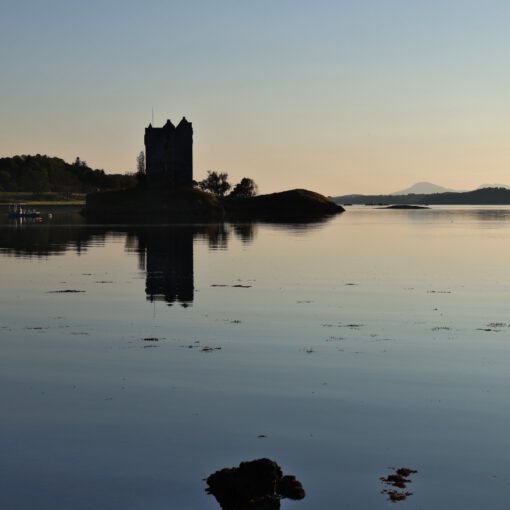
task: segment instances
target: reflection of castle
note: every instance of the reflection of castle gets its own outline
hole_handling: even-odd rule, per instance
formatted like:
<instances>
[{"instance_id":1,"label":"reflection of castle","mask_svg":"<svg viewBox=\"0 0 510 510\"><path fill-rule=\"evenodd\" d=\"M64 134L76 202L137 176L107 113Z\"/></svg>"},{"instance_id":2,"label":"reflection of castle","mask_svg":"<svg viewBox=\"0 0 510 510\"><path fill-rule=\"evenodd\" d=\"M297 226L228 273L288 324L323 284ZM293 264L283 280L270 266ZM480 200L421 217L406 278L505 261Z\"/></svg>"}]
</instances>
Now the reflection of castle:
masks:
<instances>
[{"instance_id":1,"label":"reflection of castle","mask_svg":"<svg viewBox=\"0 0 510 510\"><path fill-rule=\"evenodd\" d=\"M141 269L146 272L146 298L150 301L164 301L170 304L178 302L187 307L194 301L194 271L193 248L194 239L198 239L201 243L206 242L210 250L226 250L233 234L244 243L250 243L253 239L256 231L254 225L249 223L229 225L221 223L216 224L185 226L116 226L87 225L81 216L68 217L64 215L65 223L61 225L56 223L42 227L26 228L3 228L0 223L0 256L47 257L72 251L79 253L86 251L90 245L101 246L108 242L108 236L114 233L126 236L126 251L138 254Z\"/></svg>"},{"instance_id":2,"label":"reflection of castle","mask_svg":"<svg viewBox=\"0 0 510 510\"><path fill-rule=\"evenodd\" d=\"M149 229L141 231L138 235L138 250L142 258L142 264L146 272L146 292L148 301L164 301L170 304L178 302L188 306L193 300L194 291L193 262L193 230L186 228L175 228L173 229L165 229L162 233L160 229L153 230Z\"/></svg>"},{"instance_id":3,"label":"reflection of castle","mask_svg":"<svg viewBox=\"0 0 510 510\"><path fill-rule=\"evenodd\" d=\"M192 152L193 136L192 124L184 118L175 127L169 119L162 128L155 128L150 124L145 131L146 163L146 172L149 183L163 183L171 189L192 186L193 172Z\"/></svg>"},{"instance_id":4,"label":"reflection of castle","mask_svg":"<svg viewBox=\"0 0 510 510\"><path fill-rule=\"evenodd\" d=\"M230 235L230 230L220 223L201 226L153 227L137 228L136 235L136 250L139 254L141 268L146 271L146 294L149 301L164 301L171 305L178 302L187 307L194 301L194 277L193 242L196 237L206 239L211 250L226 249ZM235 225L233 230L244 243L251 242L254 236L253 225L249 224Z\"/></svg>"}]
</instances>

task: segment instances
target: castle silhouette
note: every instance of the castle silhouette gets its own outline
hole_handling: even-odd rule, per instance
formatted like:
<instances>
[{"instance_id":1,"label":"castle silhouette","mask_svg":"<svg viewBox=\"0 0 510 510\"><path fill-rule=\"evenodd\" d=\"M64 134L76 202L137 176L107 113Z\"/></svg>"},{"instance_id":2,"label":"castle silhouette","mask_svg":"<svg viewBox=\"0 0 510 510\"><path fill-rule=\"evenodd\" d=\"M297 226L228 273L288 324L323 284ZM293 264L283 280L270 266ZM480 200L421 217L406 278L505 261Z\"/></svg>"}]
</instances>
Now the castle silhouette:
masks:
<instances>
[{"instance_id":1,"label":"castle silhouette","mask_svg":"<svg viewBox=\"0 0 510 510\"><path fill-rule=\"evenodd\" d=\"M191 187L193 180L193 160L192 156L193 134L192 124L183 117L176 127L169 119L162 128L153 127L151 123L145 130L146 168L147 182L156 185L164 185L170 189Z\"/></svg>"}]
</instances>

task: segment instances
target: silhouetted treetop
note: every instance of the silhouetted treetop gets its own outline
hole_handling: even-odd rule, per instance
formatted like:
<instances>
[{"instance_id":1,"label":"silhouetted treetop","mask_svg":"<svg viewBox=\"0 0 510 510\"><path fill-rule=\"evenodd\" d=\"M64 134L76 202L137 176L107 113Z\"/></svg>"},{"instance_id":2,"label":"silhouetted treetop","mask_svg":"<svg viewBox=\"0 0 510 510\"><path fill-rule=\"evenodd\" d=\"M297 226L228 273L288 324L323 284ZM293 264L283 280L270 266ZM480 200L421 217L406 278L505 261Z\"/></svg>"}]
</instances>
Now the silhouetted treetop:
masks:
<instances>
[{"instance_id":1,"label":"silhouetted treetop","mask_svg":"<svg viewBox=\"0 0 510 510\"><path fill-rule=\"evenodd\" d=\"M235 185L232 191L229 196L237 198L247 198L252 197L256 195L258 191L258 187L254 181L250 178L244 177L239 183Z\"/></svg>"},{"instance_id":2,"label":"silhouetted treetop","mask_svg":"<svg viewBox=\"0 0 510 510\"><path fill-rule=\"evenodd\" d=\"M221 197L225 196L232 187L228 180L228 173L212 171L208 171L205 179L196 183L196 184L201 190L209 192ZM235 198L247 198L255 196L258 191L258 187L253 179L245 177L237 184L236 184L228 196Z\"/></svg>"},{"instance_id":3,"label":"silhouetted treetop","mask_svg":"<svg viewBox=\"0 0 510 510\"><path fill-rule=\"evenodd\" d=\"M198 187L204 191L207 191L219 196L224 196L231 186L228 182L228 173L219 173L215 171L207 171L207 177L203 180L198 182Z\"/></svg>"}]
</instances>

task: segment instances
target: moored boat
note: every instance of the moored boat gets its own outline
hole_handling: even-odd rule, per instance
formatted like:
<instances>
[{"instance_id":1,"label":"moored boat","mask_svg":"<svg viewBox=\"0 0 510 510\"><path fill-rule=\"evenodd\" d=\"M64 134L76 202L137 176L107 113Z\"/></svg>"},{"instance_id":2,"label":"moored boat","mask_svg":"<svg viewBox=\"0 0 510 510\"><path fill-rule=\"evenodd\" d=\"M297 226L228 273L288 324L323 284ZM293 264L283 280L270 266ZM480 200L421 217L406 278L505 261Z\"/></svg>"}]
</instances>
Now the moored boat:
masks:
<instances>
[{"instance_id":1,"label":"moored boat","mask_svg":"<svg viewBox=\"0 0 510 510\"><path fill-rule=\"evenodd\" d=\"M9 205L8 217L13 219L20 218L40 218L41 216L40 212L34 209L30 209L26 208L25 204L16 203Z\"/></svg>"}]
</instances>

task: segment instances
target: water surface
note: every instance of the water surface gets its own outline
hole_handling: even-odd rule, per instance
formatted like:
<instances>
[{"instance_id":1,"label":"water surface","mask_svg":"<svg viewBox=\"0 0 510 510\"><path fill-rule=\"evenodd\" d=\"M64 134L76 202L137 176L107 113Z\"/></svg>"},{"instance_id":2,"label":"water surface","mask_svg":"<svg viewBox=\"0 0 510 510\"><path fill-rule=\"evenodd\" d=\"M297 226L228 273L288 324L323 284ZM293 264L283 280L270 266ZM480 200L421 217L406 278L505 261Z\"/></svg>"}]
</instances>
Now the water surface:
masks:
<instances>
[{"instance_id":1,"label":"water surface","mask_svg":"<svg viewBox=\"0 0 510 510\"><path fill-rule=\"evenodd\" d=\"M371 509L388 507L379 478L388 474L388 466L417 468L406 508L506 509L510 481L508 462L510 332L509 285L510 209L464 207L409 211L350 207L343 215L317 224L275 225L265 224L173 226L89 225L75 215L57 215L41 224L0 224L0 402L3 410L0 425L0 507L15 510L77 509L140 510L218 508L215 499L205 493L205 477L218 469L260 457L269 457L300 479L307 492L306 500L282 503L282 508L305 510L322 508Z\"/></svg>"}]
</instances>

